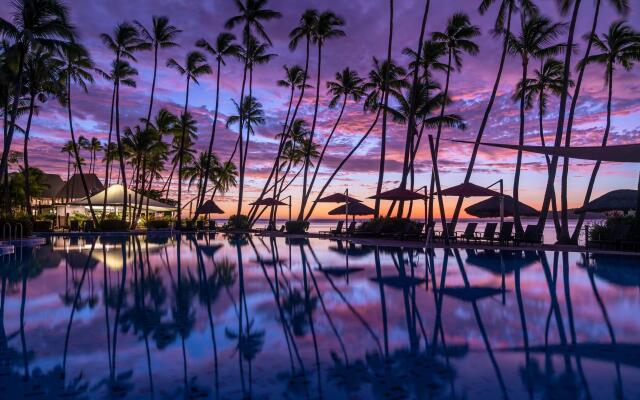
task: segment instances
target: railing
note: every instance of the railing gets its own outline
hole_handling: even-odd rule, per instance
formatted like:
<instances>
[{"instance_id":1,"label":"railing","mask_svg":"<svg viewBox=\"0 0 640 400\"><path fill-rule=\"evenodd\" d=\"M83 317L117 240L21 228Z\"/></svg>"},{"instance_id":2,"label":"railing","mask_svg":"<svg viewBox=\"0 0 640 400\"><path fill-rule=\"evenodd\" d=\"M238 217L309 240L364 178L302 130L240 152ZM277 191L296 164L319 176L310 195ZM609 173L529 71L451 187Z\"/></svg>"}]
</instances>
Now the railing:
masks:
<instances>
[{"instance_id":1,"label":"railing","mask_svg":"<svg viewBox=\"0 0 640 400\"><path fill-rule=\"evenodd\" d=\"M24 230L23 225L19 222L15 224L15 231L12 226L9 222L5 222L3 226L3 233L2 237L4 241L5 240L12 241L12 231L13 233L13 240L17 241L23 239L24 235Z\"/></svg>"}]
</instances>

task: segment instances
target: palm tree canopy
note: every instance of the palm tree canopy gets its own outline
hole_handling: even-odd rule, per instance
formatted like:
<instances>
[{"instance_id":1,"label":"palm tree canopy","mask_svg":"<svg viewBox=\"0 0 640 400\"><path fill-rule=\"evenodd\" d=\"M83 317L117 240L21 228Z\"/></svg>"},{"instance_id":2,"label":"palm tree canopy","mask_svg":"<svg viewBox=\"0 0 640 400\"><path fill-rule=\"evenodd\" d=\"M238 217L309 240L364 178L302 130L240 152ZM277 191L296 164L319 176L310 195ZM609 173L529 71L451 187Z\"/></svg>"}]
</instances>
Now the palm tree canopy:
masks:
<instances>
[{"instance_id":1,"label":"palm tree canopy","mask_svg":"<svg viewBox=\"0 0 640 400\"><path fill-rule=\"evenodd\" d=\"M459 71L462 65L462 53L466 53L474 56L478 54L479 48L477 44L472 39L480 35L480 29L476 26L471 24L470 20L467 14L463 13L456 13L448 19L446 28L444 32L434 32L432 35L434 41L442 43L451 54L456 66Z\"/></svg>"},{"instance_id":2,"label":"palm tree canopy","mask_svg":"<svg viewBox=\"0 0 640 400\"><path fill-rule=\"evenodd\" d=\"M170 23L169 18L165 16L153 16L151 29L149 30L140 22L134 19L134 23L137 27L142 41L150 48L152 47L157 48L169 48L179 46L174 41L176 38L182 31Z\"/></svg>"},{"instance_id":3,"label":"palm tree canopy","mask_svg":"<svg viewBox=\"0 0 640 400\"><path fill-rule=\"evenodd\" d=\"M289 43L289 47L292 51L296 49L299 43L303 38L309 41L314 33L318 21L319 15L318 10L312 9L305 10L300 18L298 26L293 29L289 34L290 41Z\"/></svg>"},{"instance_id":4,"label":"palm tree canopy","mask_svg":"<svg viewBox=\"0 0 640 400\"><path fill-rule=\"evenodd\" d=\"M249 37L253 35L253 30L260 37L267 41L271 45L272 43L266 32L261 22L279 18L283 15L279 12L265 8L268 0L244 0L244 2L240 0L233 0L239 12L239 14L228 19L225 24L225 29L231 29L240 24L244 24L243 31L243 38L245 43Z\"/></svg>"},{"instance_id":5,"label":"palm tree canopy","mask_svg":"<svg viewBox=\"0 0 640 400\"><path fill-rule=\"evenodd\" d=\"M403 49L402 53L408 56L411 60L409 64L409 69L415 69L417 63L422 70L421 76L424 77L431 78L431 72L435 70L445 72L448 70L448 65L439 60L447 54L447 49L444 43L430 40L426 40L423 44L423 47L419 59L416 51L411 48L407 47Z\"/></svg>"},{"instance_id":6,"label":"palm tree canopy","mask_svg":"<svg viewBox=\"0 0 640 400\"><path fill-rule=\"evenodd\" d=\"M234 124L238 123L242 120L243 125L249 129L251 133L254 133L254 126L259 125L263 125L265 122L265 115L262 104L253 96L245 96L242 102L242 110L240 110L240 105L234 100L232 100L235 106L237 114L228 117L226 124L227 128Z\"/></svg>"},{"instance_id":7,"label":"palm tree canopy","mask_svg":"<svg viewBox=\"0 0 640 400\"><path fill-rule=\"evenodd\" d=\"M188 80L192 80L194 83L199 84L198 79L201 75L212 73L211 67L206 63L207 59L200 51L192 51L187 54L184 65L179 64L173 57L167 60L167 67L174 69L180 73L180 75L186 76Z\"/></svg>"},{"instance_id":8,"label":"palm tree canopy","mask_svg":"<svg viewBox=\"0 0 640 400\"><path fill-rule=\"evenodd\" d=\"M331 81L327 82L328 93L332 96L329 106L331 108L335 107L339 100L343 97L346 99L350 97L354 102L358 102L365 94L363 83L363 79L359 77L358 73L346 67L343 71L335 73L335 81Z\"/></svg>"},{"instance_id":9,"label":"palm tree canopy","mask_svg":"<svg viewBox=\"0 0 640 400\"><path fill-rule=\"evenodd\" d=\"M0 35L12 41L19 51L25 54L35 45L40 46L46 50L53 51L74 41L77 35L74 26L70 24L68 7L60 0L15 0L10 2L10 7L13 9L10 20L0 18Z\"/></svg>"},{"instance_id":10,"label":"palm tree canopy","mask_svg":"<svg viewBox=\"0 0 640 400\"><path fill-rule=\"evenodd\" d=\"M123 22L118 24L111 35L104 33L100 34L100 37L104 45L116 55L116 58L126 58L135 61L137 61L133 53L142 50L147 50L152 46L148 43L141 39L138 31L135 26L127 22Z\"/></svg>"},{"instance_id":11,"label":"palm tree canopy","mask_svg":"<svg viewBox=\"0 0 640 400\"><path fill-rule=\"evenodd\" d=\"M222 32L217 36L214 47L209 42L204 39L200 39L196 42L196 46L213 55L218 62L225 66L225 57L238 57L243 47L235 43L236 37L232 33Z\"/></svg>"},{"instance_id":12,"label":"palm tree canopy","mask_svg":"<svg viewBox=\"0 0 640 400\"><path fill-rule=\"evenodd\" d=\"M515 102L521 98L523 87L525 91L525 105L528 110L534 106L534 101L537 97L541 113L545 115L547 110L549 95L560 96L563 89L564 63L555 59L546 59L541 68L534 71L534 77L526 80L524 85L522 81L518 82L513 98ZM569 80L569 86L574 87L574 80Z\"/></svg>"},{"instance_id":13,"label":"palm tree canopy","mask_svg":"<svg viewBox=\"0 0 640 400\"><path fill-rule=\"evenodd\" d=\"M285 79L281 79L276 82L279 87L285 87L290 88L294 87L298 89L302 89L304 83L304 88L309 88L313 86L305 83L305 73L304 68L298 65L294 65L290 67L284 64L283 68L285 71Z\"/></svg>"},{"instance_id":14,"label":"palm tree canopy","mask_svg":"<svg viewBox=\"0 0 640 400\"><path fill-rule=\"evenodd\" d=\"M313 31L312 38L313 42L320 46L328 39L332 38L343 37L346 35L344 31L338 28L345 25L345 21L334 13L330 11L325 11L318 16L315 27Z\"/></svg>"},{"instance_id":15,"label":"palm tree canopy","mask_svg":"<svg viewBox=\"0 0 640 400\"><path fill-rule=\"evenodd\" d=\"M260 43L255 37L250 37L246 43L246 47L240 47L239 57L247 64L248 68L252 68L256 65L266 64L276 56L276 54L267 53L268 45L264 43Z\"/></svg>"},{"instance_id":16,"label":"palm tree canopy","mask_svg":"<svg viewBox=\"0 0 640 400\"><path fill-rule=\"evenodd\" d=\"M521 56L523 60L534 59L542 59L555 56L565 49L566 45L563 43L557 43L553 44L554 40L561 36L566 29L567 24L561 23L554 23L546 17L540 16L533 16L525 21L522 32L518 35L509 34L508 43L508 50L511 54Z\"/></svg>"},{"instance_id":17,"label":"palm tree canopy","mask_svg":"<svg viewBox=\"0 0 640 400\"><path fill-rule=\"evenodd\" d=\"M134 77L138 76L138 71L128 61L124 60L116 61L118 60L113 60L111 65L111 69L108 73L96 67L95 70L103 79L113 82L119 79L119 83L124 86L135 88L137 85Z\"/></svg>"},{"instance_id":18,"label":"palm tree canopy","mask_svg":"<svg viewBox=\"0 0 640 400\"><path fill-rule=\"evenodd\" d=\"M382 106L384 93L388 90L390 95L395 98L399 98L402 96L401 89L410 87L405 78L407 74L405 69L395 63L385 60L380 62L377 58L373 57L374 68L369 72L368 76L369 80L364 85L364 90L369 92L365 101L365 110L375 111Z\"/></svg>"},{"instance_id":19,"label":"palm tree canopy","mask_svg":"<svg viewBox=\"0 0 640 400\"><path fill-rule=\"evenodd\" d=\"M65 79L80 86L85 93L88 90L87 85L88 83L92 84L94 80L91 72L94 71L94 64L88 52L85 47L76 43L74 43L63 47L60 51L60 57L64 64L64 70L63 75Z\"/></svg>"},{"instance_id":20,"label":"palm tree canopy","mask_svg":"<svg viewBox=\"0 0 640 400\"><path fill-rule=\"evenodd\" d=\"M63 70L63 62L52 55L50 52L40 50L35 52L30 53L25 64L26 90L32 97L37 98L39 102L44 102L50 97L55 96L59 96L64 93L64 84L61 79Z\"/></svg>"},{"instance_id":21,"label":"palm tree canopy","mask_svg":"<svg viewBox=\"0 0 640 400\"><path fill-rule=\"evenodd\" d=\"M616 65L620 65L626 70L630 70L634 63L640 60L640 34L632 29L628 24L623 21L619 21L611 24L607 32L600 37L597 34L592 37L593 44L599 53L591 55L580 62L580 65L587 64L597 63L605 66L605 82L608 83L610 77L615 69Z\"/></svg>"}]
</instances>

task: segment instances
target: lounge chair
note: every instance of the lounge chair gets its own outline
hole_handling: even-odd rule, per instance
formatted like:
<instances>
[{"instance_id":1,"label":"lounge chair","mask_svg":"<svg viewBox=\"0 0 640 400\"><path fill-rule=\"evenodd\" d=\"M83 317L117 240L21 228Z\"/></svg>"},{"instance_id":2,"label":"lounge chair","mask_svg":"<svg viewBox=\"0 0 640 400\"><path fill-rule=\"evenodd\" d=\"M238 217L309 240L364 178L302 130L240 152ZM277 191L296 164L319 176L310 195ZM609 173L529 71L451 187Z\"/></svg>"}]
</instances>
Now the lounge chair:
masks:
<instances>
[{"instance_id":1,"label":"lounge chair","mask_svg":"<svg viewBox=\"0 0 640 400\"><path fill-rule=\"evenodd\" d=\"M416 231L414 232L410 232L402 235L403 238L416 239L416 240L421 238L424 234L425 223L416 223Z\"/></svg>"},{"instance_id":2,"label":"lounge chair","mask_svg":"<svg viewBox=\"0 0 640 400\"><path fill-rule=\"evenodd\" d=\"M346 235L352 235L355 233L356 229L356 222L354 221L352 221L349 225L345 232Z\"/></svg>"},{"instance_id":3,"label":"lounge chair","mask_svg":"<svg viewBox=\"0 0 640 400\"><path fill-rule=\"evenodd\" d=\"M543 236L542 231L539 227L537 223L533 225L527 225L523 234L522 237L516 237L515 242L516 245L523 244L541 244Z\"/></svg>"},{"instance_id":4,"label":"lounge chair","mask_svg":"<svg viewBox=\"0 0 640 400\"><path fill-rule=\"evenodd\" d=\"M328 231L324 231L318 232L321 234L329 234L338 235L343 233L344 220L340 220L337 224L335 229L331 229Z\"/></svg>"},{"instance_id":5,"label":"lounge chair","mask_svg":"<svg viewBox=\"0 0 640 400\"><path fill-rule=\"evenodd\" d=\"M203 231L205 228L205 221L203 220L197 220L196 223L196 227L198 231Z\"/></svg>"},{"instance_id":6,"label":"lounge chair","mask_svg":"<svg viewBox=\"0 0 640 400\"><path fill-rule=\"evenodd\" d=\"M483 234L477 233L476 234L475 240L478 241L483 241L492 244L495 239L495 234L497 227L498 223L486 223L485 228Z\"/></svg>"},{"instance_id":7,"label":"lounge chair","mask_svg":"<svg viewBox=\"0 0 640 400\"><path fill-rule=\"evenodd\" d=\"M465 229L458 237L459 238L464 240L468 243L470 240L474 240L476 236L476 232L477 224L476 222L471 222L469 223L468 223Z\"/></svg>"},{"instance_id":8,"label":"lounge chair","mask_svg":"<svg viewBox=\"0 0 640 400\"><path fill-rule=\"evenodd\" d=\"M510 242L514 242L514 238L512 234L513 230L514 224L513 222L503 222L503 223L498 236L498 242L501 244L507 244Z\"/></svg>"},{"instance_id":9,"label":"lounge chair","mask_svg":"<svg viewBox=\"0 0 640 400\"><path fill-rule=\"evenodd\" d=\"M457 237L456 238L456 233L454 227L452 223L447 223L446 226L446 237L451 241L456 241ZM433 234L435 239L444 241L445 237L445 231L437 231Z\"/></svg>"},{"instance_id":10,"label":"lounge chair","mask_svg":"<svg viewBox=\"0 0 640 400\"><path fill-rule=\"evenodd\" d=\"M76 232L80 230L79 225L79 221L77 220L70 220L69 223L69 231L74 232Z\"/></svg>"},{"instance_id":11,"label":"lounge chair","mask_svg":"<svg viewBox=\"0 0 640 400\"><path fill-rule=\"evenodd\" d=\"M86 220L85 222L84 220L83 228L84 232L91 232L95 230L94 224L92 220Z\"/></svg>"},{"instance_id":12,"label":"lounge chair","mask_svg":"<svg viewBox=\"0 0 640 400\"><path fill-rule=\"evenodd\" d=\"M215 231L217 228L216 221L214 220L209 220L208 225L208 230L213 231Z\"/></svg>"},{"instance_id":13,"label":"lounge chair","mask_svg":"<svg viewBox=\"0 0 640 400\"><path fill-rule=\"evenodd\" d=\"M280 233L284 233L286 229L286 226L284 225L283 224L279 230Z\"/></svg>"}]
</instances>

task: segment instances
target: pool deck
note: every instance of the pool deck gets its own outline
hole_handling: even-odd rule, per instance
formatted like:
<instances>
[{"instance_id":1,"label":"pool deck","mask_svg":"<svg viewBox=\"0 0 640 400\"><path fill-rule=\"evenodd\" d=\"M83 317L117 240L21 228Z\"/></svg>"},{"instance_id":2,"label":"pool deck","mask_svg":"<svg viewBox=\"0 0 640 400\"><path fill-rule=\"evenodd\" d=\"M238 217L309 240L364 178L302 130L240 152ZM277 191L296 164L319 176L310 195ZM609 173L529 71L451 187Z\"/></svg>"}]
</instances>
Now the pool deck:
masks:
<instances>
[{"instance_id":1,"label":"pool deck","mask_svg":"<svg viewBox=\"0 0 640 400\"><path fill-rule=\"evenodd\" d=\"M253 231L182 231L183 234L213 233L232 234L252 234L267 237L279 237L293 239L320 239L337 241L342 240L347 240L355 244L386 247L397 247L409 249L422 249L426 248L426 243L421 241L377 238L353 237L342 235L336 235L315 233L291 234L280 232L251 230ZM560 244L522 245L518 246L494 244L472 243L458 241L447 245L441 242L431 242L429 247L434 248L470 249L483 250L522 251L547 251L570 252L585 252L597 254L604 254L634 256L640 256L640 251L626 251L592 248L579 245ZM76 232L60 231L41 233L36 233L43 242L46 237L97 237L102 236L106 237L153 236L175 236L179 231L163 230L150 231L142 230L124 232Z\"/></svg>"}]
</instances>

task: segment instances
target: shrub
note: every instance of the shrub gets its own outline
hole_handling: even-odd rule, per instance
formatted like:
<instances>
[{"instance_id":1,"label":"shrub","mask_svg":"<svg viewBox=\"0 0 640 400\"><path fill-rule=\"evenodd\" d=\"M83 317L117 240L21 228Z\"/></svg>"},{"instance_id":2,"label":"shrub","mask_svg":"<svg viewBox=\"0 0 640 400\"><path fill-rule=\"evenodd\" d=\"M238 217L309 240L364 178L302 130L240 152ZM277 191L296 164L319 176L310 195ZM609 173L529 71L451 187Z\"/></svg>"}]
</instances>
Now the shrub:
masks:
<instances>
[{"instance_id":1,"label":"shrub","mask_svg":"<svg viewBox=\"0 0 640 400\"><path fill-rule=\"evenodd\" d=\"M148 230L156 230L169 229L170 227L170 221L168 220L163 219L159 220L150 220L146 222L146 226Z\"/></svg>"},{"instance_id":2,"label":"shrub","mask_svg":"<svg viewBox=\"0 0 640 400\"><path fill-rule=\"evenodd\" d=\"M11 236L15 238L17 224L22 224L23 236L28 237L32 235L33 230L33 226L32 222L30 218L26 216L14 216L12 217L0 217L0 225L3 230L3 236L5 233L5 224L9 224L11 227Z\"/></svg>"},{"instance_id":3,"label":"shrub","mask_svg":"<svg viewBox=\"0 0 640 400\"><path fill-rule=\"evenodd\" d=\"M302 234L306 232L309 227L309 222L307 221L287 221L285 224L286 229L287 233L300 234Z\"/></svg>"},{"instance_id":4,"label":"shrub","mask_svg":"<svg viewBox=\"0 0 640 400\"><path fill-rule=\"evenodd\" d=\"M57 218L57 216L53 213L50 212L50 213L45 214L41 216L40 215L41 220L55 221Z\"/></svg>"},{"instance_id":5,"label":"shrub","mask_svg":"<svg viewBox=\"0 0 640 400\"><path fill-rule=\"evenodd\" d=\"M128 223L123 221L120 219L106 219L100 222L100 230L107 232L124 231L128 231Z\"/></svg>"},{"instance_id":6,"label":"shrub","mask_svg":"<svg viewBox=\"0 0 640 400\"><path fill-rule=\"evenodd\" d=\"M250 227L249 218L245 215L234 215L230 217L229 217L228 221L225 226L226 228L231 229L244 230L248 230Z\"/></svg>"},{"instance_id":7,"label":"shrub","mask_svg":"<svg viewBox=\"0 0 640 400\"><path fill-rule=\"evenodd\" d=\"M624 240L640 240L640 220L634 216L624 215L615 215L608 217L603 223L592 225L589 231L590 240L611 241L616 240L616 233L620 227L626 225L631 227Z\"/></svg>"},{"instance_id":8,"label":"shrub","mask_svg":"<svg viewBox=\"0 0 640 400\"><path fill-rule=\"evenodd\" d=\"M53 224L51 220L38 220L33 223L33 232L51 232L53 228Z\"/></svg>"},{"instance_id":9,"label":"shrub","mask_svg":"<svg viewBox=\"0 0 640 400\"><path fill-rule=\"evenodd\" d=\"M74 220L80 222L82 222L88 219L89 219L86 215L78 212L72 212L74 213L70 216L70 220Z\"/></svg>"},{"instance_id":10,"label":"shrub","mask_svg":"<svg viewBox=\"0 0 640 400\"><path fill-rule=\"evenodd\" d=\"M362 224L360 228L361 232L374 234L387 233L393 234L394 233L405 233L409 234L418 232L417 222L404 218L391 217L389 218L375 218Z\"/></svg>"}]
</instances>

